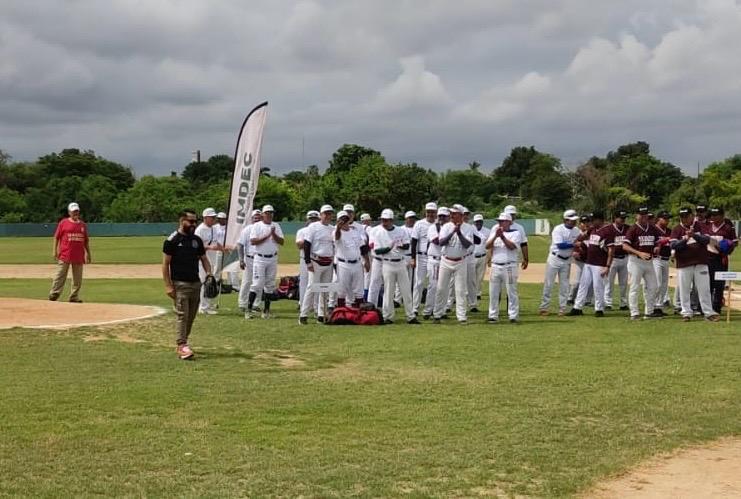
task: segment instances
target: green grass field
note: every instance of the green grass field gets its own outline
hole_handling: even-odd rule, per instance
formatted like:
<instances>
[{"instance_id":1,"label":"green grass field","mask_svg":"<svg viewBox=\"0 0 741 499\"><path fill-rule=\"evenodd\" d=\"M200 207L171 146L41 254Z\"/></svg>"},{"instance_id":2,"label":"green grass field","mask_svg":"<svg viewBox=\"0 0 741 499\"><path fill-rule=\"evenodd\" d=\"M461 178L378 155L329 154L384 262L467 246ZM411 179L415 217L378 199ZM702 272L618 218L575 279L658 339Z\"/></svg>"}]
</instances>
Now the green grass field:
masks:
<instances>
[{"instance_id":1,"label":"green grass field","mask_svg":"<svg viewBox=\"0 0 741 499\"><path fill-rule=\"evenodd\" d=\"M132 325L61 332L16 329L0 331L0 495L59 497L99 495L209 497L244 496L366 497L515 495L570 496L661 451L741 433L741 339L738 312L732 325L696 321L686 324L673 317L653 322L630 323L624 316L543 319L535 315L540 285L522 285L522 325L486 325L480 313L471 325L354 327L296 326L295 302L277 302L275 320L246 322L235 312L235 294L223 296L221 316L199 317L191 340L199 360L184 363L175 359L173 314ZM82 298L92 301L169 305L158 280L86 280ZM44 297L49 283L45 280L0 280L0 296Z\"/></svg>"}]
</instances>

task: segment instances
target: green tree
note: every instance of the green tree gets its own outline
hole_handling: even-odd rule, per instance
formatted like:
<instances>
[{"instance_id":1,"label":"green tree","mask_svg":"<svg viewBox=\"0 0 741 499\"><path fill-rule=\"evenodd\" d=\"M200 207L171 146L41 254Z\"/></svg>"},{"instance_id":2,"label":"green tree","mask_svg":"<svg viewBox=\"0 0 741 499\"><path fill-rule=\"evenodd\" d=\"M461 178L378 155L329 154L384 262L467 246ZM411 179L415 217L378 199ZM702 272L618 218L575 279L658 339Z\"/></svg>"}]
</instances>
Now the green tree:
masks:
<instances>
[{"instance_id":1,"label":"green tree","mask_svg":"<svg viewBox=\"0 0 741 499\"><path fill-rule=\"evenodd\" d=\"M354 144L343 144L332 156L326 174L342 174L348 172L358 165L363 158L371 156L377 156L384 160L380 152L370 148Z\"/></svg>"},{"instance_id":2,"label":"green tree","mask_svg":"<svg viewBox=\"0 0 741 499\"><path fill-rule=\"evenodd\" d=\"M386 208L391 201L390 195L393 186L390 167L380 155L370 155L361 159L359 163L348 172L345 177L345 189L341 196L343 198L341 202L351 202L359 212L364 211L369 212L375 219L379 216L382 209Z\"/></svg>"},{"instance_id":3,"label":"green tree","mask_svg":"<svg viewBox=\"0 0 741 499\"><path fill-rule=\"evenodd\" d=\"M289 220L302 217L297 217L296 208L296 192L292 186L287 182L283 180L268 176L261 176L258 183L258 188L254 202L254 208L260 208L266 204L270 204L275 210L275 214L276 220Z\"/></svg>"},{"instance_id":4,"label":"green tree","mask_svg":"<svg viewBox=\"0 0 741 499\"><path fill-rule=\"evenodd\" d=\"M43 169L45 175L50 178L60 178L72 176L83 177L94 175L100 175L106 177L112 181L118 191L123 191L133 186L135 179L131 168L124 166L96 155L93 151L81 151L77 149L65 149L60 153L53 153L39 158L38 163Z\"/></svg>"},{"instance_id":5,"label":"green tree","mask_svg":"<svg viewBox=\"0 0 741 499\"><path fill-rule=\"evenodd\" d=\"M164 222L176 220L178 213L193 199L189 183L184 179L167 176L163 177L145 176L140 179L129 191L119 194L105 212L105 218L112 222Z\"/></svg>"},{"instance_id":6,"label":"green tree","mask_svg":"<svg viewBox=\"0 0 741 499\"><path fill-rule=\"evenodd\" d=\"M422 168L415 163L390 166L390 182L393 187L387 195L388 207L400 212L411 210L421 212L426 202L439 199L437 176L436 173L430 170Z\"/></svg>"},{"instance_id":7,"label":"green tree","mask_svg":"<svg viewBox=\"0 0 741 499\"><path fill-rule=\"evenodd\" d=\"M26 201L23 195L6 187L0 187L0 223L11 223L24 221L25 217L24 214L27 208Z\"/></svg>"},{"instance_id":8,"label":"green tree","mask_svg":"<svg viewBox=\"0 0 741 499\"><path fill-rule=\"evenodd\" d=\"M76 200L84 211L84 219L89 222L99 222L104 220L104 213L119 193L113 181L107 177L100 175L92 175L82 178Z\"/></svg>"},{"instance_id":9,"label":"green tree","mask_svg":"<svg viewBox=\"0 0 741 499\"><path fill-rule=\"evenodd\" d=\"M736 218L741 217L741 155L736 155L722 161L716 162L708 166L699 177L699 189L704 199L713 206L719 206L725 208L727 216Z\"/></svg>"},{"instance_id":10,"label":"green tree","mask_svg":"<svg viewBox=\"0 0 741 499\"><path fill-rule=\"evenodd\" d=\"M194 162L189 163L183 170L182 177L194 185L206 185L215 182L219 182L230 179L234 168L234 159L226 154L218 154L210 157L207 161L198 163Z\"/></svg>"},{"instance_id":11,"label":"green tree","mask_svg":"<svg viewBox=\"0 0 741 499\"><path fill-rule=\"evenodd\" d=\"M28 189L32 187L42 187L47 179L41 166L35 163L20 162L22 163L8 163L4 164L0 163L0 187L7 187L24 195Z\"/></svg>"}]
</instances>

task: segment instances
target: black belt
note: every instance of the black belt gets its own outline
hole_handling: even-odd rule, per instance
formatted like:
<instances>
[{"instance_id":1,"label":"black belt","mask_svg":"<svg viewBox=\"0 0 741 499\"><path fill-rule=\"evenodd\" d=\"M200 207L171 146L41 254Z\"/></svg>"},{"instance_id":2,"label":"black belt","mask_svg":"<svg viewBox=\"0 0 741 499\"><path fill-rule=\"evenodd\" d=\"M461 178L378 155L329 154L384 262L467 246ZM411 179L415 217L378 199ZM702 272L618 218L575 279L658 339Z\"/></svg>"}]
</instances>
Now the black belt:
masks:
<instances>
[{"instance_id":1,"label":"black belt","mask_svg":"<svg viewBox=\"0 0 741 499\"><path fill-rule=\"evenodd\" d=\"M434 260L440 260L441 257L439 256L432 255L428 255L428 257Z\"/></svg>"},{"instance_id":2,"label":"black belt","mask_svg":"<svg viewBox=\"0 0 741 499\"><path fill-rule=\"evenodd\" d=\"M504 262L506 263L491 262L495 264L495 265L504 266L509 265L516 264L516 262Z\"/></svg>"},{"instance_id":3,"label":"black belt","mask_svg":"<svg viewBox=\"0 0 741 499\"><path fill-rule=\"evenodd\" d=\"M272 258L276 256L277 254L278 253L270 255L257 254L255 255L264 258Z\"/></svg>"},{"instance_id":4,"label":"black belt","mask_svg":"<svg viewBox=\"0 0 741 499\"><path fill-rule=\"evenodd\" d=\"M658 256L660 257L653 257L655 258L659 258L664 261L669 261L670 259L670 257L662 256Z\"/></svg>"},{"instance_id":5,"label":"black belt","mask_svg":"<svg viewBox=\"0 0 741 499\"><path fill-rule=\"evenodd\" d=\"M337 257L336 260L343 263L354 264L358 263L359 260L347 260Z\"/></svg>"},{"instance_id":6,"label":"black belt","mask_svg":"<svg viewBox=\"0 0 741 499\"><path fill-rule=\"evenodd\" d=\"M400 258L396 259L393 259L378 257L376 255L375 259L380 261L399 262L403 261L404 260Z\"/></svg>"},{"instance_id":7,"label":"black belt","mask_svg":"<svg viewBox=\"0 0 741 499\"><path fill-rule=\"evenodd\" d=\"M417 252L418 255L423 255L427 256L427 253L425 252Z\"/></svg>"},{"instance_id":8,"label":"black belt","mask_svg":"<svg viewBox=\"0 0 741 499\"><path fill-rule=\"evenodd\" d=\"M551 253L551 255L555 256L560 259L565 260L569 260L570 257L564 257L556 253Z\"/></svg>"},{"instance_id":9,"label":"black belt","mask_svg":"<svg viewBox=\"0 0 741 499\"><path fill-rule=\"evenodd\" d=\"M483 254L475 255L474 254L475 258L481 258L486 256L486 253Z\"/></svg>"},{"instance_id":10,"label":"black belt","mask_svg":"<svg viewBox=\"0 0 741 499\"><path fill-rule=\"evenodd\" d=\"M252 255L245 255L246 258L252 259L255 257Z\"/></svg>"},{"instance_id":11,"label":"black belt","mask_svg":"<svg viewBox=\"0 0 741 499\"><path fill-rule=\"evenodd\" d=\"M616 259L623 259L627 256L625 255L614 255L613 258Z\"/></svg>"}]
</instances>

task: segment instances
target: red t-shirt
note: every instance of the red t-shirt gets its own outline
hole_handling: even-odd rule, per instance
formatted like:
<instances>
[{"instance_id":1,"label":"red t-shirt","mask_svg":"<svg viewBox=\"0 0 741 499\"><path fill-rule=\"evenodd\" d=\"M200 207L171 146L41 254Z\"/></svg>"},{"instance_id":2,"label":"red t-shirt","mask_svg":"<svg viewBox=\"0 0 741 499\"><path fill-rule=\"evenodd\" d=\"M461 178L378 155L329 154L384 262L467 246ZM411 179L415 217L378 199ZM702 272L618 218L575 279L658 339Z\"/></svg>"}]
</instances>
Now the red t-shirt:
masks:
<instances>
[{"instance_id":1,"label":"red t-shirt","mask_svg":"<svg viewBox=\"0 0 741 499\"><path fill-rule=\"evenodd\" d=\"M61 262L79 264L85 263L85 249L88 239L86 224L83 221L75 222L68 218L66 218L59 222L54 237L59 241L59 254L58 258Z\"/></svg>"},{"instance_id":2,"label":"red t-shirt","mask_svg":"<svg viewBox=\"0 0 741 499\"><path fill-rule=\"evenodd\" d=\"M627 233L625 242L629 243L634 249L643 252L653 255L653 251L659 240L661 233L654 225L648 224L644 227L642 227L637 223L630 227Z\"/></svg>"}]
</instances>

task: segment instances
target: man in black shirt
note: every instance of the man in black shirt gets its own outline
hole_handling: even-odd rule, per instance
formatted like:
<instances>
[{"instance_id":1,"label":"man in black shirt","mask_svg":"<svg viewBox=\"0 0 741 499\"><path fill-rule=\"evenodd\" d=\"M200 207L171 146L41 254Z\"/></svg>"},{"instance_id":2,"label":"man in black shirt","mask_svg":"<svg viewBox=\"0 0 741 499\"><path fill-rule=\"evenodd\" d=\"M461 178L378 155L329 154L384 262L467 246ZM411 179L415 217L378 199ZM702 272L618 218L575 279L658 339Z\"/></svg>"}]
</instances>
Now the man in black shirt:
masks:
<instances>
[{"instance_id":1,"label":"man in black shirt","mask_svg":"<svg viewBox=\"0 0 741 499\"><path fill-rule=\"evenodd\" d=\"M209 277L212 271L209 260L205 255L205 248L202 239L194 234L197 224L196 213L192 210L184 210L179 215L179 225L178 230L174 232L164 241L162 273L167 295L174 300L177 318L177 354L181 360L193 359L194 354L187 342L199 307L201 283L199 277L199 260Z\"/></svg>"}]
</instances>

